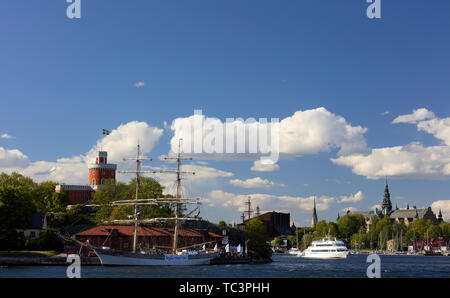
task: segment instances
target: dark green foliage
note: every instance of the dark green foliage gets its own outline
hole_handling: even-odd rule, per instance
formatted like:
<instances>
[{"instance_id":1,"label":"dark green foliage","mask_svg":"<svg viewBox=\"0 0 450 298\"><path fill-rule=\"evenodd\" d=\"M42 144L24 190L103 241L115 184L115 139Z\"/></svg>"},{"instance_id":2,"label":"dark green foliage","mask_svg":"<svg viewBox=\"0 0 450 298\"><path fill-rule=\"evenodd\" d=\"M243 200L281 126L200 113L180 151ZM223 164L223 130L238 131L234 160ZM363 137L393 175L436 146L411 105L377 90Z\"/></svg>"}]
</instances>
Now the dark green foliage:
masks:
<instances>
[{"instance_id":1,"label":"dark green foliage","mask_svg":"<svg viewBox=\"0 0 450 298\"><path fill-rule=\"evenodd\" d=\"M265 231L264 226L262 222L259 218L255 217L245 223L245 236L248 241L247 247L249 252L253 258L260 259L267 259L272 255L272 251L269 244L268 245L269 237Z\"/></svg>"},{"instance_id":2,"label":"dark green foliage","mask_svg":"<svg viewBox=\"0 0 450 298\"><path fill-rule=\"evenodd\" d=\"M106 221L120 219L128 219L129 216L134 214L134 206L116 206L114 207L106 205L114 201L121 200L132 200L135 198L136 188L136 180L132 179L128 184L121 182L116 183L112 180L107 181L95 194L92 203L102 205L101 207L97 208L95 218L93 219L96 224L101 224ZM154 179L145 177L141 177L140 182L139 199L163 198L163 187ZM167 204L162 206L151 205L139 206L140 218L145 219L159 217L169 217L173 215L173 208Z\"/></svg>"}]
</instances>

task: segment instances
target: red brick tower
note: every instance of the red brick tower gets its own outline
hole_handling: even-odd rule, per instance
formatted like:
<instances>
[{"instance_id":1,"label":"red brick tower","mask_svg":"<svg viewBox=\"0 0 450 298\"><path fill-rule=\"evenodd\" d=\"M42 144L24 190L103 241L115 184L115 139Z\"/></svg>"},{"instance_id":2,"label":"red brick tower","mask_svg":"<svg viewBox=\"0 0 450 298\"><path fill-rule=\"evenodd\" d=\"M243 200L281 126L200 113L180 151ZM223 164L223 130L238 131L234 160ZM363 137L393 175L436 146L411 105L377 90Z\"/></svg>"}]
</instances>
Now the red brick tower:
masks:
<instances>
[{"instance_id":1,"label":"red brick tower","mask_svg":"<svg viewBox=\"0 0 450 298\"><path fill-rule=\"evenodd\" d=\"M107 151L99 151L94 164L89 164L89 183L92 188L96 189L98 185L106 184L105 183L107 179L115 179L115 175L117 166L116 164L107 164Z\"/></svg>"}]
</instances>

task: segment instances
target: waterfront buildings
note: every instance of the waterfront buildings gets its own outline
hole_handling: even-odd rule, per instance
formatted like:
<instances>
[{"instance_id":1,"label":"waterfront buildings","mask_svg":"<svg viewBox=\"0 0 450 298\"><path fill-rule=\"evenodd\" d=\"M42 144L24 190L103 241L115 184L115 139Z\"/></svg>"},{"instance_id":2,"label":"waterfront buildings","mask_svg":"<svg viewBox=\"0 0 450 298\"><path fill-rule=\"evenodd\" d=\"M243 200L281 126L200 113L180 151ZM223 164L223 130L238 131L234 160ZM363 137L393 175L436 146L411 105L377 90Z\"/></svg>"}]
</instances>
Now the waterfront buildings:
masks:
<instances>
[{"instance_id":1,"label":"waterfront buildings","mask_svg":"<svg viewBox=\"0 0 450 298\"><path fill-rule=\"evenodd\" d=\"M441 210L438 216L432 211L431 207L423 208L418 208L414 205L411 209L408 204L406 208L401 209L397 207L393 208L391 202L389 188L388 184L386 179L385 189L380 211L377 207L373 210L369 211L355 211L350 213L354 214L360 214L364 216L366 224L366 229L367 233L370 230L372 222L375 217L382 218L387 215L394 221L399 223L402 222L407 226L412 222L417 219L431 220L435 224L440 224L443 220Z\"/></svg>"},{"instance_id":2,"label":"waterfront buildings","mask_svg":"<svg viewBox=\"0 0 450 298\"><path fill-rule=\"evenodd\" d=\"M100 225L75 234L75 239L81 242L88 243L96 247L101 247L106 246L117 250L128 251L132 251L133 236L134 226L130 225ZM137 247L148 250L154 248L164 250L169 250L172 248L173 232L173 227L156 227L139 225L137 233ZM211 248L216 244L220 245L222 236L207 230L200 231L188 228L181 228L178 232L179 244L180 248L194 245L199 243L210 242ZM79 250L81 246L77 245L76 249ZM87 253L87 249L83 247L85 253Z\"/></svg>"}]
</instances>

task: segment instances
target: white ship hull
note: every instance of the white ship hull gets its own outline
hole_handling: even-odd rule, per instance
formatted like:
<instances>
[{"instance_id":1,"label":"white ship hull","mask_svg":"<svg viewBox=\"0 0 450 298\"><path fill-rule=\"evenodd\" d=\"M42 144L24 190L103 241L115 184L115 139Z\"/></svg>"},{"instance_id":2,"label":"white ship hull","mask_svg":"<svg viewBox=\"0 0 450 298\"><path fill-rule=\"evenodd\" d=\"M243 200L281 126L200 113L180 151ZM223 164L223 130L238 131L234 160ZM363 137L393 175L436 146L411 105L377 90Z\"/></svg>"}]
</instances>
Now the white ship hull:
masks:
<instances>
[{"instance_id":1,"label":"white ship hull","mask_svg":"<svg viewBox=\"0 0 450 298\"><path fill-rule=\"evenodd\" d=\"M343 242L335 239L334 240L328 239L327 240L323 239L319 241L313 241L312 243L301 255L299 254L300 257L308 258L323 259L335 259L346 258L349 252L347 248Z\"/></svg>"},{"instance_id":2,"label":"white ship hull","mask_svg":"<svg viewBox=\"0 0 450 298\"><path fill-rule=\"evenodd\" d=\"M153 255L134 253L105 250L96 249L95 252L103 265L126 266L180 266L203 265L209 264L212 259L219 256L219 253L215 253L186 255Z\"/></svg>"},{"instance_id":3,"label":"white ship hull","mask_svg":"<svg viewBox=\"0 0 450 298\"><path fill-rule=\"evenodd\" d=\"M344 252L306 252L299 256L306 258L326 259L345 258L347 258L348 253L347 251L343 251Z\"/></svg>"}]
</instances>

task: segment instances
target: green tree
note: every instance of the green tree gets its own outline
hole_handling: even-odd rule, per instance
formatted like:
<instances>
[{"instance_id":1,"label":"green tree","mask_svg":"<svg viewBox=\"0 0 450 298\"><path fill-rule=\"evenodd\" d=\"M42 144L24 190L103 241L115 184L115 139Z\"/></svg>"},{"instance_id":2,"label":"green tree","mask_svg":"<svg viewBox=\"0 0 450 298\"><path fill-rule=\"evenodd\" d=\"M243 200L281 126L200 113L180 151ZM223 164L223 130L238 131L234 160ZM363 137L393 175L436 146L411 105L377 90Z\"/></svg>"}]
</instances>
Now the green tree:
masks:
<instances>
[{"instance_id":1,"label":"green tree","mask_svg":"<svg viewBox=\"0 0 450 298\"><path fill-rule=\"evenodd\" d=\"M247 245L249 253L256 259L265 259L271 257L272 251L268 244L269 236L265 231L264 226L262 222L259 218L255 217L245 223L245 236L248 240L248 245Z\"/></svg>"},{"instance_id":2,"label":"green tree","mask_svg":"<svg viewBox=\"0 0 450 298\"><path fill-rule=\"evenodd\" d=\"M301 247L302 249L306 249L312 242L314 239L313 233L306 233L308 234L304 234L301 241Z\"/></svg>"},{"instance_id":3,"label":"green tree","mask_svg":"<svg viewBox=\"0 0 450 298\"><path fill-rule=\"evenodd\" d=\"M277 237L275 238L271 241L271 246L274 247L279 247L283 245L283 240Z\"/></svg>"},{"instance_id":4,"label":"green tree","mask_svg":"<svg viewBox=\"0 0 450 298\"><path fill-rule=\"evenodd\" d=\"M48 226L58 231L62 232L66 228L73 226L84 226L88 227L93 225L90 214L92 209L81 204L71 206L71 207L62 211L49 213L47 217Z\"/></svg>"},{"instance_id":5,"label":"green tree","mask_svg":"<svg viewBox=\"0 0 450 298\"><path fill-rule=\"evenodd\" d=\"M220 222L219 220L218 226L223 229L227 229L227 225L225 221L221 220Z\"/></svg>"},{"instance_id":6,"label":"green tree","mask_svg":"<svg viewBox=\"0 0 450 298\"><path fill-rule=\"evenodd\" d=\"M441 233L441 237L448 238L450 238L450 223L444 221L440 223L439 226Z\"/></svg>"},{"instance_id":7,"label":"green tree","mask_svg":"<svg viewBox=\"0 0 450 298\"><path fill-rule=\"evenodd\" d=\"M132 179L128 184L121 182L115 183L114 180L109 180L103 185L102 185L94 195L92 203L102 205L97 208L94 223L101 224L109 220L114 220L127 219L134 214L134 206L110 206L109 204L118 200L133 200L135 197L136 179ZM140 180L139 199L147 199L169 197L163 195L163 187L154 179L145 177L141 177ZM161 205L147 205L139 207L140 218L145 219L159 217L169 217L173 215L173 208L168 204Z\"/></svg>"},{"instance_id":8,"label":"green tree","mask_svg":"<svg viewBox=\"0 0 450 298\"><path fill-rule=\"evenodd\" d=\"M348 241L351 236L359 231L361 227L365 227L365 221L364 217L360 214L347 214L345 215L340 217L337 224L339 232L340 232L341 236L346 238Z\"/></svg>"},{"instance_id":9,"label":"green tree","mask_svg":"<svg viewBox=\"0 0 450 298\"><path fill-rule=\"evenodd\" d=\"M58 183L51 181L45 181L34 185L32 192L32 197L33 203L35 207L37 212L55 212L60 211L65 208L69 203L67 190L63 190L59 193L55 193L55 188Z\"/></svg>"},{"instance_id":10,"label":"green tree","mask_svg":"<svg viewBox=\"0 0 450 298\"><path fill-rule=\"evenodd\" d=\"M322 220L318 222L315 227L315 232L317 232L317 235L324 237L328 232L326 220Z\"/></svg>"},{"instance_id":11,"label":"green tree","mask_svg":"<svg viewBox=\"0 0 450 298\"><path fill-rule=\"evenodd\" d=\"M4 231L6 229L22 229L27 228L32 214L35 210L32 200L32 190L35 185L32 180L17 173L13 173L10 175L3 173L0 176L0 229Z\"/></svg>"}]
</instances>

